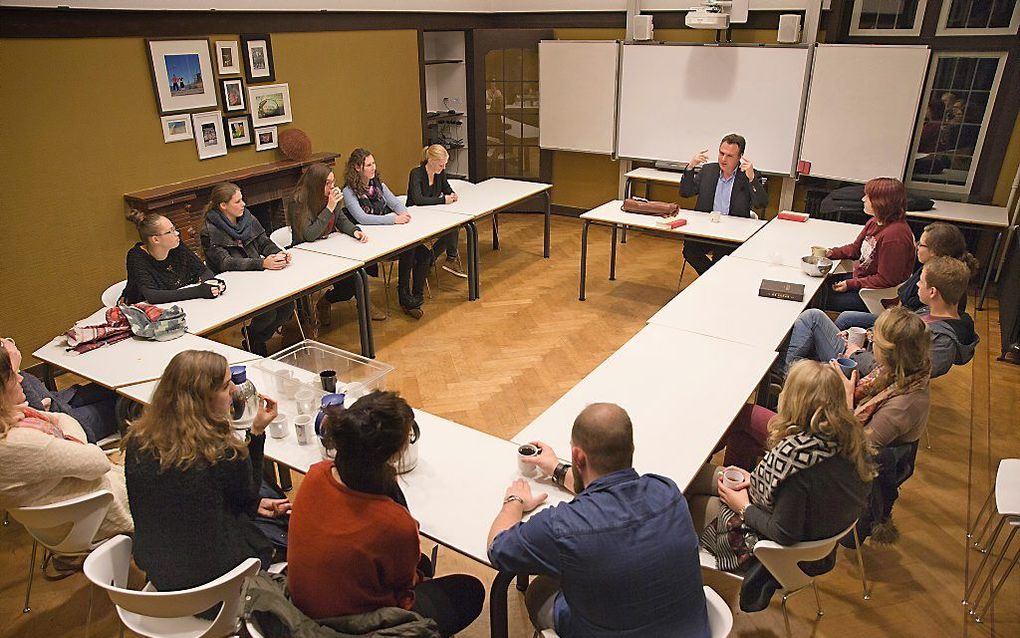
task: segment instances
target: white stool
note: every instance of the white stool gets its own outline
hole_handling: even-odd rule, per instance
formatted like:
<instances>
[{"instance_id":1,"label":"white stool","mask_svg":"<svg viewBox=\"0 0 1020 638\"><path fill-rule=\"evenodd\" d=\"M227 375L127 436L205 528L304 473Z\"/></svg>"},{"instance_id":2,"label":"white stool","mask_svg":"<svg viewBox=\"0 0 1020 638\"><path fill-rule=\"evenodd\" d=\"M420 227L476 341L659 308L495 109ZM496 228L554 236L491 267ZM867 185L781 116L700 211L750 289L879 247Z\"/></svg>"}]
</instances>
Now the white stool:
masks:
<instances>
[{"instance_id":1,"label":"white stool","mask_svg":"<svg viewBox=\"0 0 1020 638\"><path fill-rule=\"evenodd\" d=\"M967 541L973 541L973 546L982 552L984 556L972 578L966 586L962 603L968 607L968 612L978 623L982 622L983 615L987 612L999 590L1020 559L1020 548L1018 548L1009 565L995 584L995 576L1020 528L1020 459L1002 459L999 464L993 488L975 519L973 528L967 532ZM999 554L975 594L971 597L974 592L998 538L1007 523L1010 527L1010 532L1000 549ZM995 517L997 512L999 520L987 542L982 543ZM975 536L976 531L987 510L988 518L980 532ZM996 513L992 513L991 504L994 496ZM981 605L985 592L989 592L988 599Z\"/></svg>"}]
</instances>

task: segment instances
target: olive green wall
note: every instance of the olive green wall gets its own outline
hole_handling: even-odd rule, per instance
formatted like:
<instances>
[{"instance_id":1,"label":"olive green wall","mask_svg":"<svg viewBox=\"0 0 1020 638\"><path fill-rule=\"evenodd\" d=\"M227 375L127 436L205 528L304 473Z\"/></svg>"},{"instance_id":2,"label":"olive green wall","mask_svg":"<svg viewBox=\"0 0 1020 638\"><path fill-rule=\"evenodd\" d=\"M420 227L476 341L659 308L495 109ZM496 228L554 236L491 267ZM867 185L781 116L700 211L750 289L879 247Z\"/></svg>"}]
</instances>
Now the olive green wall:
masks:
<instances>
[{"instance_id":1,"label":"olive green wall","mask_svg":"<svg viewBox=\"0 0 1020 638\"><path fill-rule=\"evenodd\" d=\"M256 152L253 145L229 151L227 156L199 161L194 140L164 144L143 38L98 38L94 39L0 39L0 176L0 217L2 224L0 334L15 337L25 355L99 307L99 295L108 285L124 278L124 253L138 237L124 217L123 193L281 159L279 150ZM289 83L295 122L281 127L298 127L310 134L314 151L336 151L345 155L358 145L373 149L383 175L396 192L404 192L407 171L417 163L421 148L418 48L415 30L271 34L277 82Z\"/></svg>"}]
</instances>

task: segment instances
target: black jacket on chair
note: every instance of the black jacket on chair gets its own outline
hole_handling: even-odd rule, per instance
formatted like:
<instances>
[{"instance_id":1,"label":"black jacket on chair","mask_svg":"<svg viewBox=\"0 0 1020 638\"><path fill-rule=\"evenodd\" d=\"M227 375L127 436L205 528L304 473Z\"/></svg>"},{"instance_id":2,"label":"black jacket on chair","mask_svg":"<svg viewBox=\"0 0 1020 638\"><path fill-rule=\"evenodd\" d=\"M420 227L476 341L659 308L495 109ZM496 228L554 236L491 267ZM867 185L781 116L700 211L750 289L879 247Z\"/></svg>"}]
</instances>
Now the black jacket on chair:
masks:
<instances>
[{"instance_id":1,"label":"black jacket on chair","mask_svg":"<svg viewBox=\"0 0 1020 638\"><path fill-rule=\"evenodd\" d=\"M696 211L713 212L715 193L721 170L718 163L705 163L698 169L684 170L680 187L680 196L687 197L697 195ZM768 203L768 195L760 173L755 169L755 180L749 180L744 172L738 168L735 172L735 176L731 194L729 215L750 218L751 208L764 208Z\"/></svg>"}]
</instances>

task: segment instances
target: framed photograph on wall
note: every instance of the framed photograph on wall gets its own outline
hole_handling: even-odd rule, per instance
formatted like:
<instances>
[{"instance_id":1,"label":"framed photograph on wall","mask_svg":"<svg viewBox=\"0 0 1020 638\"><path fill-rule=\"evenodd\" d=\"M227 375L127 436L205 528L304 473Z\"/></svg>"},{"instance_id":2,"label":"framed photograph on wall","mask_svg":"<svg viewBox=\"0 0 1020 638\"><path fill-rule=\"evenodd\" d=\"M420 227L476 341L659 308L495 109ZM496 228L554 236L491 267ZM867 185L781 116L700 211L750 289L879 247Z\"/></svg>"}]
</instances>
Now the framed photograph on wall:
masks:
<instances>
[{"instance_id":1,"label":"framed photograph on wall","mask_svg":"<svg viewBox=\"0 0 1020 638\"><path fill-rule=\"evenodd\" d=\"M181 115L176 115L164 116L160 118L162 131L165 143L175 142L192 139L193 133L191 117L186 114Z\"/></svg>"},{"instance_id":2,"label":"framed photograph on wall","mask_svg":"<svg viewBox=\"0 0 1020 638\"><path fill-rule=\"evenodd\" d=\"M254 129L255 137L255 145L256 151L263 151L278 148L278 126L268 126Z\"/></svg>"},{"instance_id":3,"label":"framed photograph on wall","mask_svg":"<svg viewBox=\"0 0 1020 638\"><path fill-rule=\"evenodd\" d=\"M154 89L159 110L162 115L178 112L217 106L217 97L208 40L160 40L146 39L146 47L153 76Z\"/></svg>"},{"instance_id":4,"label":"framed photograph on wall","mask_svg":"<svg viewBox=\"0 0 1020 638\"><path fill-rule=\"evenodd\" d=\"M273 84L273 85L248 86L249 101L253 125L257 127L287 123L293 120L288 84Z\"/></svg>"},{"instance_id":5,"label":"framed photograph on wall","mask_svg":"<svg viewBox=\"0 0 1020 638\"><path fill-rule=\"evenodd\" d=\"M239 56L239 49L237 41L215 41L215 53L219 76L230 75L239 75L241 72L241 60Z\"/></svg>"},{"instance_id":6,"label":"framed photograph on wall","mask_svg":"<svg viewBox=\"0 0 1020 638\"><path fill-rule=\"evenodd\" d=\"M232 78L230 79L221 79L220 82L222 98L224 110L229 112L236 111L245 111L246 109L243 84L241 78Z\"/></svg>"},{"instance_id":7,"label":"framed photograph on wall","mask_svg":"<svg viewBox=\"0 0 1020 638\"><path fill-rule=\"evenodd\" d=\"M199 157L202 160L224 155L227 153L227 144L224 133L223 120L221 115L217 110L208 112L192 114L194 135Z\"/></svg>"},{"instance_id":8,"label":"framed photograph on wall","mask_svg":"<svg viewBox=\"0 0 1020 638\"><path fill-rule=\"evenodd\" d=\"M241 47L245 65L245 78L248 83L271 82L275 81L275 68L273 62L271 40L268 34L247 35L241 34Z\"/></svg>"},{"instance_id":9,"label":"framed photograph on wall","mask_svg":"<svg viewBox=\"0 0 1020 638\"><path fill-rule=\"evenodd\" d=\"M235 147L247 145L253 143L252 128L250 118L245 114L240 116L230 117L224 118L224 127L226 132L226 136L230 147Z\"/></svg>"}]
</instances>

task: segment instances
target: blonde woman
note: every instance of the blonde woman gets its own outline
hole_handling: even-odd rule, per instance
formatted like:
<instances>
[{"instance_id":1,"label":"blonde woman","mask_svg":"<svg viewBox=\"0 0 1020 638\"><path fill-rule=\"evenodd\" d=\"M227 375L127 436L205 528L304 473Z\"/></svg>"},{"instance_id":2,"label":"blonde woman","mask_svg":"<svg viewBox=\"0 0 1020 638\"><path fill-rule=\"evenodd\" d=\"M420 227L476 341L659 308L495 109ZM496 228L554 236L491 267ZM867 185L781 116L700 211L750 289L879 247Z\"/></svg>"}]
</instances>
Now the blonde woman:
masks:
<instances>
[{"instance_id":1,"label":"blonde woman","mask_svg":"<svg viewBox=\"0 0 1020 638\"><path fill-rule=\"evenodd\" d=\"M862 379L855 370L848 379L835 362L828 363L839 375L845 386L845 401L858 419L869 442L878 448L912 442L919 439L927 423L930 396L929 387L931 338L922 318L901 305L882 312L875 325L873 347L875 367ZM767 425L775 413L760 406L746 406L731 426L725 439L726 451L724 464L750 468L762 453L767 435Z\"/></svg>"},{"instance_id":2,"label":"blonde woman","mask_svg":"<svg viewBox=\"0 0 1020 638\"><path fill-rule=\"evenodd\" d=\"M438 144L434 144L423 149L423 163L411 170L408 183L406 205L414 206L450 204L458 202L458 195L453 191L445 172L449 159L449 154L446 148ZM459 230L453 230L436 241L432 248L433 262L445 251L446 261L443 269L458 277L467 278L459 264L458 240Z\"/></svg>"},{"instance_id":3,"label":"blonde woman","mask_svg":"<svg viewBox=\"0 0 1020 638\"><path fill-rule=\"evenodd\" d=\"M74 418L66 414L50 413L28 407L21 384L22 378L7 349L0 347L0 508L4 509L53 503L104 489L113 492L114 499L99 530L97 541L121 533L132 533L133 525L129 508L123 468L112 463L99 447L87 443L85 431Z\"/></svg>"},{"instance_id":4,"label":"blonde woman","mask_svg":"<svg viewBox=\"0 0 1020 638\"><path fill-rule=\"evenodd\" d=\"M123 441L128 491L135 520L134 559L157 589L169 591L183 589L206 583L228 572L248 557L257 557L268 568L273 548L251 520L257 513L269 516L283 514L290 506L285 500L258 499L266 428L277 413L276 401L263 396L246 441L231 429L230 416L232 383L230 370L224 357L208 351L181 351L168 365L143 416L132 424Z\"/></svg>"},{"instance_id":5,"label":"blonde woman","mask_svg":"<svg viewBox=\"0 0 1020 638\"><path fill-rule=\"evenodd\" d=\"M747 572L741 591L741 609L754 612L767 606L777 584L752 555L754 545L763 538L785 545L831 537L848 527L860 514L868 498L874 471L870 459L870 447L856 417L846 404L841 372L825 364L803 360L793 366L779 400L779 411L768 422L768 451L752 472L735 468L703 467L686 492L696 529L702 529L701 545L715 557L720 570ZM833 556L811 564L804 570L815 575L829 570L834 562ZM721 480L724 469L738 469L745 479L730 487Z\"/></svg>"}]
</instances>

